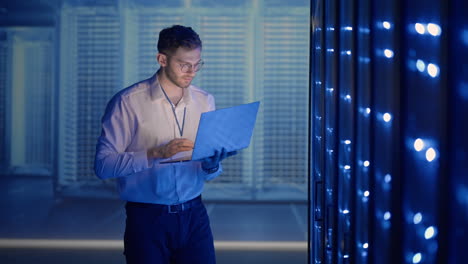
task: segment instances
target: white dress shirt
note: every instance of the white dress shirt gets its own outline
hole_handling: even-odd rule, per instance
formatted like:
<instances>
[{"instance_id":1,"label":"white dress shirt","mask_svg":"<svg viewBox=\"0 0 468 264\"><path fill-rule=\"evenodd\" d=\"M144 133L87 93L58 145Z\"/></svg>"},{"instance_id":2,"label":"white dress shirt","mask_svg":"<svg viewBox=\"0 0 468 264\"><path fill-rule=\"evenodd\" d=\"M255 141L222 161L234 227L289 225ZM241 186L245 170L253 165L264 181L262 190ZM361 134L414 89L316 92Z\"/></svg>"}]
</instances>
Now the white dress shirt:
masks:
<instances>
[{"instance_id":1,"label":"white dress shirt","mask_svg":"<svg viewBox=\"0 0 468 264\"><path fill-rule=\"evenodd\" d=\"M135 84L117 93L108 104L102 119L102 132L97 142L95 161L95 172L100 179L117 178L121 199L129 201L162 204L176 204L187 201L200 195L203 189L204 181L212 179L218 176L222 170L221 165L217 172L209 174L202 170L200 161L161 164L156 158L152 163L148 164L147 149L166 144L173 139L181 137L177 123L174 116L171 104L166 98L155 74L153 77ZM194 141L196 135L201 113L215 110L214 96L190 84L184 91L184 95L175 108L178 120L181 126L184 118L184 108L186 108L184 128L182 137Z\"/></svg>"}]
</instances>

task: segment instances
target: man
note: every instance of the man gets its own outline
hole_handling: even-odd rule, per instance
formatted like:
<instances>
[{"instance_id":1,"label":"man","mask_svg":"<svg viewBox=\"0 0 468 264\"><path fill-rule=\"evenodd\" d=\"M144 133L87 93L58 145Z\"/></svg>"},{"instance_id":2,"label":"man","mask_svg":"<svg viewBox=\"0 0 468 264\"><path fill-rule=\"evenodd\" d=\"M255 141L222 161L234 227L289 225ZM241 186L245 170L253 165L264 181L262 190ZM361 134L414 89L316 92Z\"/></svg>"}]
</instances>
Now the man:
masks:
<instances>
[{"instance_id":1,"label":"man","mask_svg":"<svg viewBox=\"0 0 468 264\"><path fill-rule=\"evenodd\" d=\"M212 95L192 85L191 82L203 65L201 57L202 43L196 32L189 27L176 25L160 31L157 58L160 68L153 77L135 84L117 93L108 104L102 120L102 133L98 140L95 161L95 172L100 179L117 178L121 199L126 200L126 226L124 238L124 252L127 262L140 264L149 263L215 263L213 239L206 210L200 198L205 180L213 179L222 172L220 161L227 157L235 154L220 150L212 157L199 161L168 163L163 162L175 154L192 150L201 113L216 109Z\"/></svg>"}]
</instances>

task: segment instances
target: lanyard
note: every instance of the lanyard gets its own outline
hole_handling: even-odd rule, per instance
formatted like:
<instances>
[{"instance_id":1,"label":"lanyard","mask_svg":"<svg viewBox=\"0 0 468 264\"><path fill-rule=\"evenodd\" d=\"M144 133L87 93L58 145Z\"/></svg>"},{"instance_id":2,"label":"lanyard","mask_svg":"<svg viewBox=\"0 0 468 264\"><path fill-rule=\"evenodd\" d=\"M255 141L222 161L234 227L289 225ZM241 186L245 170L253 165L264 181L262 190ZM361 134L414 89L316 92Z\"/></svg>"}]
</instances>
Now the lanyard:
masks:
<instances>
[{"instance_id":1,"label":"lanyard","mask_svg":"<svg viewBox=\"0 0 468 264\"><path fill-rule=\"evenodd\" d=\"M182 127L181 127L177 117L174 104L171 102L168 96L164 90L162 86L161 85L161 90L162 90L167 100L171 106L173 113L173 115L177 124L179 131L181 137L182 137L185 123L186 107L184 107L184 112L182 124Z\"/></svg>"}]
</instances>

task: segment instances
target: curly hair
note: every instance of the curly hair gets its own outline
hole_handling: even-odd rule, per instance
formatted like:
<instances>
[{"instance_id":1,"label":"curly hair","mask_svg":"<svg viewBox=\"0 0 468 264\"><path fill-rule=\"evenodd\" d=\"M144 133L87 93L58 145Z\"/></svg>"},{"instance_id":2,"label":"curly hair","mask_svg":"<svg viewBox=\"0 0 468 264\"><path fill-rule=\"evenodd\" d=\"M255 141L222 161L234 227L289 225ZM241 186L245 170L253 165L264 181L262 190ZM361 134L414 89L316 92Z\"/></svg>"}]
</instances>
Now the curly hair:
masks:
<instances>
[{"instance_id":1,"label":"curly hair","mask_svg":"<svg viewBox=\"0 0 468 264\"><path fill-rule=\"evenodd\" d=\"M191 27L187 27L179 25L172 25L174 26L163 29L159 34L159 38L157 46L159 52L161 53L170 55L177 50L177 48L181 47L189 49L202 48L202 42L199 36Z\"/></svg>"}]
</instances>

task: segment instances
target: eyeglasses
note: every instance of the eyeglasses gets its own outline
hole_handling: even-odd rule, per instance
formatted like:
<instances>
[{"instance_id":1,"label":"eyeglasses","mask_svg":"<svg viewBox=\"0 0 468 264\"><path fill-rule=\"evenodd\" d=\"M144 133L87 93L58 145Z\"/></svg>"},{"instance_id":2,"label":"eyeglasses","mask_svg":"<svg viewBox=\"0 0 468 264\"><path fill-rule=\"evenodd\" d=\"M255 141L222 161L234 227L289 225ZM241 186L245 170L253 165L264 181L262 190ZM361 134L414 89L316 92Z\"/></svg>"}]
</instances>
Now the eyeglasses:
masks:
<instances>
[{"instance_id":1,"label":"eyeglasses","mask_svg":"<svg viewBox=\"0 0 468 264\"><path fill-rule=\"evenodd\" d=\"M196 72L200 71L204 64L204 62L203 60L199 60L201 61L194 65L193 65L189 63L178 63L180 67L181 72L184 73L193 72L191 71ZM168 58L173 56L171 56L163 53L161 53L167 56Z\"/></svg>"},{"instance_id":2,"label":"eyeglasses","mask_svg":"<svg viewBox=\"0 0 468 264\"><path fill-rule=\"evenodd\" d=\"M179 64L181 71L181 72L186 73L193 71L196 72L200 71L204 64L204 61L201 61L194 65L188 63L182 64L184 63L179 63Z\"/></svg>"}]
</instances>

